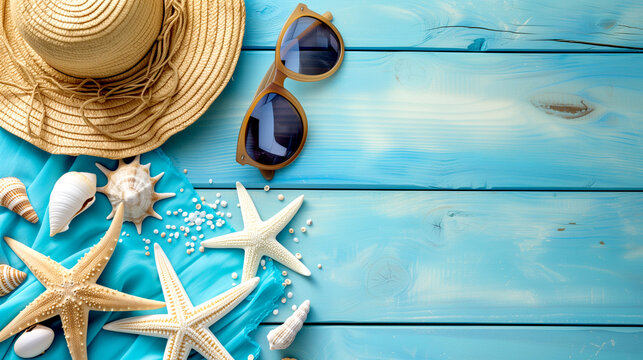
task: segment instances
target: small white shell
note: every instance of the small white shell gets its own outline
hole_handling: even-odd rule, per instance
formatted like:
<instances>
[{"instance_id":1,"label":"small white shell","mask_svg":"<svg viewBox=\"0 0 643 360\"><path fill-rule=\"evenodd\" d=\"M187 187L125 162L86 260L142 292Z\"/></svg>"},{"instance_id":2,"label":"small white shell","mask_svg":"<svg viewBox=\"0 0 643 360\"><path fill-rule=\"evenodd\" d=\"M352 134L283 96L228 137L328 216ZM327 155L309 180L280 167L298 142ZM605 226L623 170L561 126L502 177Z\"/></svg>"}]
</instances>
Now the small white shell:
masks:
<instances>
[{"instance_id":1,"label":"small white shell","mask_svg":"<svg viewBox=\"0 0 643 360\"><path fill-rule=\"evenodd\" d=\"M27 275L23 272L13 268L10 265L0 264L0 296L4 296L8 294L16 288L23 282Z\"/></svg>"},{"instance_id":2,"label":"small white shell","mask_svg":"<svg viewBox=\"0 0 643 360\"><path fill-rule=\"evenodd\" d=\"M96 184L96 175L92 173L82 172L68 172L59 178L52 190L50 197L49 209L50 233L52 237L57 234L68 230L70 222L78 215L91 206L95 202Z\"/></svg>"},{"instance_id":3,"label":"small white shell","mask_svg":"<svg viewBox=\"0 0 643 360\"><path fill-rule=\"evenodd\" d=\"M296 310L283 324L269 332L267 338L270 346L270 350L286 349L291 345L300 329L301 329L306 319L310 309L310 301L306 300Z\"/></svg>"},{"instance_id":4,"label":"small white shell","mask_svg":"<svg viewBox=\"0 0 643 360\"><path fill-rule=\"evenodd\" d=\"M0 178L0 206L5 207L18 214L27 220L33 223L37 223L39 219L28 198L25 185L17 178L13 177L6 177L4 178Z\"/></svg>"},{"instance_id":5,"label":"small white shell","mask_svg":"<svg viewBox=\"0 0 643 360\"><path fill-rule=\"evenodd\" d=\"M24 331L17 339L14 345L14 350L17 355L22 358L32 358L42 354L52 345L54 338L54 334L53 330L43 325L37 324Z\"/></svg>"}]
</instances>

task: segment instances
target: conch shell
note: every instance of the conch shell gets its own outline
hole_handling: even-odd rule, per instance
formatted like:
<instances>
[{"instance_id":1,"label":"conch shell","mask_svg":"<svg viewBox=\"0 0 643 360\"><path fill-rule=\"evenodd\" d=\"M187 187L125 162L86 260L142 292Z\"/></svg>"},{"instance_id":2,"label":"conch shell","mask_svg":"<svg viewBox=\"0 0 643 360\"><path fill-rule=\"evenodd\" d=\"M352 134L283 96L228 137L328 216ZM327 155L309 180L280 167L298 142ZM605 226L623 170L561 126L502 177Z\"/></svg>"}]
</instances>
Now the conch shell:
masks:
<instances>
[{"instance_id":1,"label":"conch shell","mask_svg":"<svg viewBox=\"0 0 643 360\"><path fill-rule=\"evenodd\" d=\"M306 299L298 308L283 324L269 332L267 338L270 346L270 350L286 349L291 345L300 329L301 329L306 319L310 309L310 301Z\"/></svg>"},{"instance_id":2,"label":"conch shell","mask_svg":"<svg viewBox=\"0 0 643 360\"><path fill-rule=\"evenodd\" d=\"M0 264L0 296L4 296L8 294L20 285L25 279L27 275L23 272L4 264Z\"/></svg>"},{"instance_id":3,"label":"conch shell","mask_svg":"<svg viewBox=\"0 0 643 360\"><path fill-rule=\"evenodd\" d=\"M163 218L153 210L154 202L167 198L175 196L175 193L156 193L153 188L165 173L162 172L152 178L150 174L150 163L143 165L140 164L140 155L137 155L131 163L125 164L123 160L119 160L117 169L113 171L96 162L96 166L106 175L108 182L105 186L97 188L97 191L106 195L113 207L112 212L108 215L107 219L111 219L114 215L120 203L124 203L124 221L128 221L133 222L136 226L138 234L141 234L142 221L147 217L151 216L160 220Z\"/></svg>"},{"instance_id":4,"label":"conch shell","mask_svg":"<svg viewBox=\"0 0 643 360\"><path fill-rule=\"evenodd\" d=\"M4 178L0 178L0 205L5 207L18 214L27 220L33 223L37 223L39 219L28 198L25 185L17 178L13 177L6 177Z\"/></svg>"},{"instance_id":5,"label":"conch shell","mask_svg":"<svg viewBox=\"0 0 643 360\"><path fill-rule=\"evenodd\" d=\"M70 222L78 215L94 203L96 190L96 175L92 173L82 172L68 172L59 178L52 190L50 197L49 209L50 235L52 237L57 234L68 230Z\"/></svg>"}]
</instances>

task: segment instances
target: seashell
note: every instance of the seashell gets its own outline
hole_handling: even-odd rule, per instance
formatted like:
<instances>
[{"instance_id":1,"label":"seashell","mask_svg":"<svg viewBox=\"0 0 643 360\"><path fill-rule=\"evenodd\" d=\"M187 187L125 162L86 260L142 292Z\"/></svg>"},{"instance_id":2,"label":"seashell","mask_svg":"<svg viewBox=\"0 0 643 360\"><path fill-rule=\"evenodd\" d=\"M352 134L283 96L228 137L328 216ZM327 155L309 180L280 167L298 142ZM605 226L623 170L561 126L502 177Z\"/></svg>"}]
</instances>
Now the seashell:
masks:
<instances>
[{"instance_id":1,"label":"seashell","mask_svg":"<svg viewBox=\"0 0 643 360\"><path fill-rule=\"evenodd\" d=\"M4 178L0 178L0 205L5 207L18 214L27 220L33 223L37 223L39 219L28 198L25 185L17 178L13 177L6 177Z\"/></svg>"},{"instance_id":2,"label":"seashell","mask_svg":"<svg viewBox=\"0 0 643 360\"><path fill-rule=\"evenodd\" d=\"M25 330L16 340L14 346L14 350L17 355L22 358L32 358L42 354L52 345L54 338L54 333L52 329L43 325L37 324Z\"/></svg>"},{"instance_id":3,"label":"seashell","mask_svg":"<svg viewBox=\"0 0 643 360\"><path fill-rule=\"evenodd\" d=\"M49 210L50 232L50 236L54 236L57 234L68 230L70 222L78 215L94 203L96 190L96 175L92 173L82 172L68 172L59 178L52 190L50 197Z\"/></svg>"},{"instance_id":4,"label":"seashell","mask_svg":"<svg viewBox=\"0 0 643 360\"><path fill-rule=\"evenodd\" d=\"M108 215L107 219L112 219L119 204L123 203L125 208L124 221L129 221L135 224L139 235L140 234L143 220L150 215L162 221L162 217L153 210L154 202L167 198L175 196L175 193L155 193L154 187L164 174L163 172L153 177L150 176L150 164L140 165L140 155L137 155L131 163L125 164L123 160L119 160L118 168L112 171L97 162L96 165L106 176L109 182L103 187L97 188L97 191L106 195L113 206L112 212Z\"/></svg>"},{"instance_id":5,"label":"seashell","mask_svg":"<svg viewBox=\"0 0 643 360\"><path fill-rule=\"evenodd\" d=\"M0 264L0 296L4 296L8 294L20 285L25 279L27 275L23 272L13 268L10 265Z\"/></svg>"},{"instance_id":6,"label":"seashell","mask_svg":"<svg viewBox=\"0 0 643 360\"><path fill-rule=\"evenodd\" d=\"M306 319L310 309L310 301L306 299L298 308L283 324L269 332L267 338L270 346L270 350L285 349L289 347L302 327Z\"/></svg>"}]
</instances>

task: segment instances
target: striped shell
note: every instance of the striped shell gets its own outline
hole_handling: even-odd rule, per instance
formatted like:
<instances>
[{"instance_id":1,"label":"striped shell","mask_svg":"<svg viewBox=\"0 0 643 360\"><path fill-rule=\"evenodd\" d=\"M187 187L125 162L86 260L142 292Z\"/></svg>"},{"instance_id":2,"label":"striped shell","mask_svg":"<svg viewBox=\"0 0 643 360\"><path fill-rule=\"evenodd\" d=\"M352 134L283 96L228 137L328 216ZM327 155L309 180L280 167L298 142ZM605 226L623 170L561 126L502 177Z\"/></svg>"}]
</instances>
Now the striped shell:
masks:
<instances>
[{"instance_id":1,"label":"striped shell","mask_svg":"<svg viewBox=\"0 0 643 360\"><path fill-rule=\"evenodd\" d=\"M288 348L294 340L297 334L301 329L306 319L310 309L310 300L305 300L297 309L283 324L269 332L267 338L271 350L279 350Z\"/></svg>"},{"instance_id":2,"label":"striped shell","mask_svg":"<svg viewBox=\"0 0 643 360\"><path fill-rule=\"evenodd\" d=\"M0 178L0 205L5 207L18 214L27 220L33 223L37 223L39 219L28 198L25 185L17 178L13 177L7 177L5 178Z\"/></svg>"},{"instance_id":3,"label":"striped shell","mask_svg":"<svg viewBox=\"0 0 643 360\"><path fill-rule=\"evenodd\" d=\"M23 272L4 264L0 264L0 296L4 296L8 294L20 285L25 279L27 275Z\"/></svg>"}]
</instances>

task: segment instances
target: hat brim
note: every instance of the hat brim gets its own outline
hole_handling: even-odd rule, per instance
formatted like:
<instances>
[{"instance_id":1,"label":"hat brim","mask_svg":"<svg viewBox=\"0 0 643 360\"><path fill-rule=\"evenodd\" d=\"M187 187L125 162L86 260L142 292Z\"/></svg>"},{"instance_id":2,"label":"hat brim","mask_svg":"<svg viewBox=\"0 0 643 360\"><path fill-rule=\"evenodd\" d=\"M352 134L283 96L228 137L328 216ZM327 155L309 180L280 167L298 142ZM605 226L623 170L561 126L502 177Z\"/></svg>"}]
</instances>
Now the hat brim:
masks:
<instances>
[{"instance_id":1,"label":"hat brim","mask_svg":"<svg viewBox=\"0 0 643 360\"><path fill-rule=\"evenodd\" d=\"M186 2L186 28L184 38L173 60L179 75L178 90L166 112L154 122L146 135L130 140L114 140L97 132L85 123L78 111L84 100L49 91L42 92L42 104L36 97L30 117L31 95L13 86L0 84L0 127L50 153L74 155L90 155L115 159L128 157L155 149L164 143L170 136L186 128L202 115L225 87L232 75L240 53L245 24L245 8L243 0L201 0ZM62 83L77 83L81 80L68 76L54 69L42 60L22 38L15 27L10 12L9 0L0 0L0 30L6 38L17 60L24 64L36 79L50 76ZM100 104L94 104L85 111L85 115L93 122L112 133L123 135L134 133L138 130L148 112L144 112L132 119L118 123L118 119L140 104L139 99L127 100L110 100ZM18 65L10 57L7 49L0 44L0 80L26 87L30 86L21 73ZM167 92L171 82L169 72L161 77L154 87L153 93L160 94ZM45 118L42 125L43 111Z\"/></svg>"}]
</instances>

